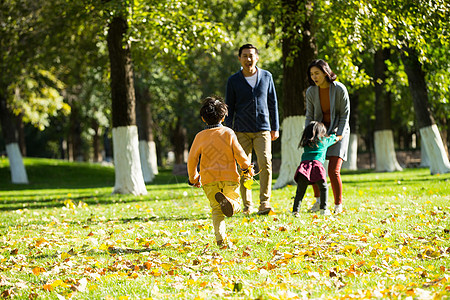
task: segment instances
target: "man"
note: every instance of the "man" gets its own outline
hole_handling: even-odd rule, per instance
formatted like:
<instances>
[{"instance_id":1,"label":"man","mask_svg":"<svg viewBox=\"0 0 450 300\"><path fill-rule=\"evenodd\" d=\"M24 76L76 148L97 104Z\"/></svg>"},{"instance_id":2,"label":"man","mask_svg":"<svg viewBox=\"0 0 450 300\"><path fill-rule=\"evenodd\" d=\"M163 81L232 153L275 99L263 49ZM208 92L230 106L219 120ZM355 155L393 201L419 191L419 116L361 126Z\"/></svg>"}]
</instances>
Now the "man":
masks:
<instances>
[{"instance_id":1,"label":"man","mask_svg":"<svg viewBox=\"0 0 450 300\"><path fill-rule=\"evenodd\" d=\"M260 170L260 205L257 213L261 215L269 214L272 209L270 205L272 174L272 164L271 141L276 140L279 136L279 123L277 97L271 73L256 66L259 56L257 48L251 44L246 44L239 48L238 59L241 65L241 70L228 78L226 93L226 103L228 106L228 115L225 120L225 125L233 129L236 133L239 142L246 153L251 159L252 149L256 153L258 165ZM253 212L251 190L247 190L243 184L243 178L241 178L240 187L240 191L244 206L243 212L249 214Z\"/></svg>"}]
</instances>

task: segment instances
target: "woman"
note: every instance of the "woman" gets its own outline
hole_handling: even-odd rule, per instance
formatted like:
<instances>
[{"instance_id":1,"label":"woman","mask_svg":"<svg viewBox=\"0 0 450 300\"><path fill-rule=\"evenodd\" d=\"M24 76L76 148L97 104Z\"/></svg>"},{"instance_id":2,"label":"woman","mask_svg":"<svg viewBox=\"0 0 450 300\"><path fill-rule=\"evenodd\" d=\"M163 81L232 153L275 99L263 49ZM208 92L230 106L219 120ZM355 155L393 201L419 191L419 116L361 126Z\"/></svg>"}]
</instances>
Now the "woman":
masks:
<instances>
[{"instance_id":1,"label":"woman","mask_svg":"<svg viewBox=\"0 0 450 300\"><path fill-rule=\"evenodd\" d=\"M328 171L335 202L335 214L341 213L343 209L342 204L342 184L340 172L343 161L346 160L350 133L349 121L350 111L350 105L348 93L346 88L342 83L334 81L337 76L332 71L327 62L321 59L312 61L308 67L307 74L310 85L306 92L306 116L305 127L312 121L318 121L324 123L327 129L327 135L334 133L338 136L342 136L342 140L327 149L326 158L329 160ZM316 201L309 212L317 212L320 208L320 192L316 185L313 185Z\"/></svg>"}]
</instances>

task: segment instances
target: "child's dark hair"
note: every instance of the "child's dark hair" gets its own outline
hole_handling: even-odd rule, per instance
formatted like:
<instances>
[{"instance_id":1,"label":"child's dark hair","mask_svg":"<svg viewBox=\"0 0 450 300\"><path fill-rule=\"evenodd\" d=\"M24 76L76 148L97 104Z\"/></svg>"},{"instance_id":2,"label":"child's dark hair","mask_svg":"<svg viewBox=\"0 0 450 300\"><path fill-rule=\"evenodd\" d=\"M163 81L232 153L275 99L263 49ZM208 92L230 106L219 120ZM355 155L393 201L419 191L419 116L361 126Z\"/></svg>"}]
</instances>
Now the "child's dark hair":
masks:
<instances>
[{"instance_id":1,"label":"child's dark hair","mask_svg":"<svg viewBox=\"0 0 450 300\"><path fill-rule=\"evenodd\" d=\"M200 115L208 125L213 125L217 124L228 114L228 110L226 105L221 97L215 96L211 96L203 99L203 104L200 110Z\"/></svg>"},{"instance_id":2,"label":"child's dark hair","mask_svg":"<svg viewBox=\"0 0 450 300\"><path fill-rule=\"evenodd\" d=\"M315 121L311 121L305 128L302 135L299 145L299 147L311 146L318 145L322 137L326 136L326 128L324 124L320 122Z\"/></svg>"}]
</instances>

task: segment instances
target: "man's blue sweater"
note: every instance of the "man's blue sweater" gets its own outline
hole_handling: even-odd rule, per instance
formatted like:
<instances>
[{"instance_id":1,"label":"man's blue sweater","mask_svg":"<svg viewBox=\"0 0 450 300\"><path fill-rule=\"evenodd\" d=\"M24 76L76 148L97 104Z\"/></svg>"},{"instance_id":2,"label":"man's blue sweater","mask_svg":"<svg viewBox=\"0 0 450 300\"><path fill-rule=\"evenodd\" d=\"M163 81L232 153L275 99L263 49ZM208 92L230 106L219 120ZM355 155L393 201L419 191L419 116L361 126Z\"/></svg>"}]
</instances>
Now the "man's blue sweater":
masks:
<instances>
[{"instance_id":1,"label":"man's blue sweater","mask_svg":"<svg viewBox=\"0 0 450 300\"><path fill-rule=\"evenodd\" d=\"M257 68L257 82L253 89L245 78L241 71L239 71L228 78L226 93L226 103L228 106L228 115L225 119L225 125L238 132L279 131L279 122L277 98L275 88L273 81L272 74L264 69Z\"/></svg>"}]
</instances>

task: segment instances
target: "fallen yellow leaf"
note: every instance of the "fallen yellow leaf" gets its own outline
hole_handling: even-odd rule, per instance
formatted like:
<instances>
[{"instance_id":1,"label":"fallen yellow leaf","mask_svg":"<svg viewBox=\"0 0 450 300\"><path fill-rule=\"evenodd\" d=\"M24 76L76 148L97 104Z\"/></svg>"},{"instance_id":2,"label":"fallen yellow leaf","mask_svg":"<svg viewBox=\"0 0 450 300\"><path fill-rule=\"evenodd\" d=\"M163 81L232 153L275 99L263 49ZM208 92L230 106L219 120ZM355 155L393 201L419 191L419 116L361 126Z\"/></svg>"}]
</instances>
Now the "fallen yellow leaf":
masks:
<instances>
[{"instance_id":1,"label":"fallen yellow leaf","mask_svg":"<svg viewBox=\"0 0 450 300\"><path fill-rule=\"evenodd\" d=\"M46 270L40 267L36 267L32 269L33 274L37 276L38 275L42 272Z\"/></svg>"},{"instance_id":2,"label":"fallen yellow leaf","mask_svg":"<svg viewBox=\"0 0 450 300\"><path fill-rule=\"evenodd\" d=\"M50 284L45 284L43 287L44 290L49 291L53 291L53 286Z\"/></svg>"}]
</instances>

